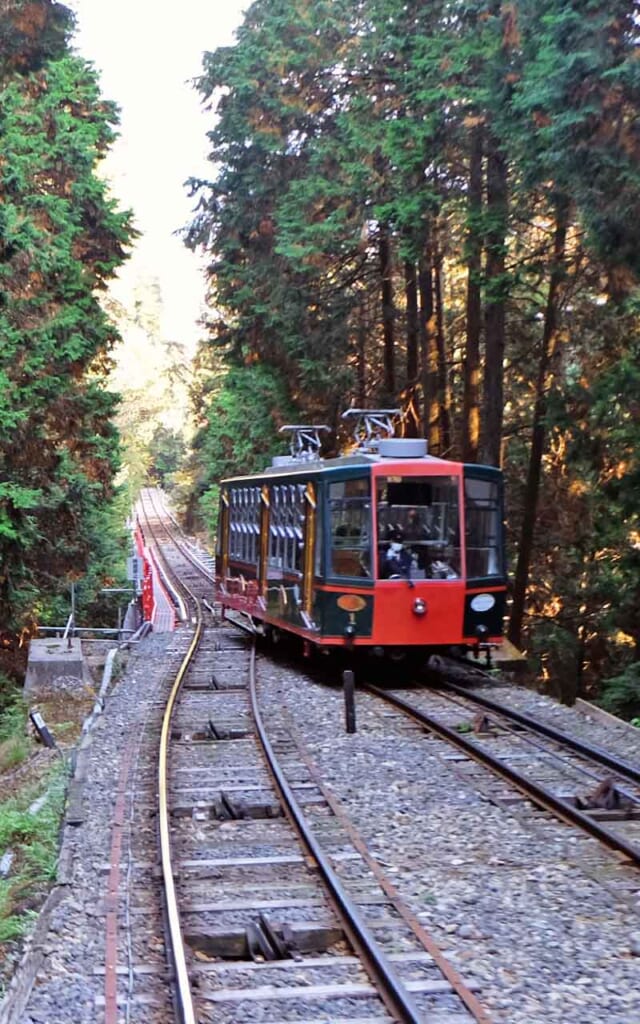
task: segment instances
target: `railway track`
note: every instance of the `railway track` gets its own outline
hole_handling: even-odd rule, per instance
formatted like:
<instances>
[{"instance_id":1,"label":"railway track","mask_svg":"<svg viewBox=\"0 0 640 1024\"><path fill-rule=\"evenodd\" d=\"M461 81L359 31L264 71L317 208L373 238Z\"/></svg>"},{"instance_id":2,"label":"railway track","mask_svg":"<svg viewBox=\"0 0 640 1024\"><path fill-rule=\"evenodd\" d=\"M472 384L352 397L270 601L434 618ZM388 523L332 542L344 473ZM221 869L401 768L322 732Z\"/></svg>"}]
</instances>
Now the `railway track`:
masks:
<instances>
[{"instance_id":1,"label":"railway track","mask_svg":"<svg viewBox=\"0 0 640 1024\"><path fill-rule=\"evenodd\" d=\"M147 538L164 552L162 565L182 622L176 633L158 633L133 650L84 756L72 818L65 828L59 883L0 1013L10 1024L96 1024L168 1024L180 1018L223 1023L381 1024L392 1019L421 1019L433 1024L465 1024L490 1017L498 1024L627 1024L640 1018L640 875L626 854L614 856L595 837L560 823L505 780L372 694L357 694L357 733L345 733L343 694L279 659L259 657L256 697L275 757L318 843L408 996L409 1018L371 977L374 972L322 883L317 855L296 836L257 739L248 682L252 643L248 635L220 624L202 596L211 592L210 568L147 494ZM439 718L458 736L484 747L566 799L585 795L614 770L610 764L592 765L556 746L556 738L536 733L525 743L522 723L506 720L464 695L410 689L399 695ZM636 758L634 737L518 691L503 692L509 702L542 710L542 716L614 749L619 741ZM166 745L164 837L171 859L158 869L158 750L162 733ZM595 808L589 816L634 842L635 810ZM163 726L165 704L201 621L200 641L173 701L173 718ZM173 881L174 912L162 916L164 877ZM635 791L632 777L616 776L615 785L623 799ZM172 946L185 968L167 967L167 948ZM179 574L194 596L178 591L173 574ZM556 777L556 767L566 761L569 777ZM173 920L173 944L165 921Z\"/></svg>"},{"instance_id":2,"label":"railway track","mask_svg":"<svg viewBox=\"0 0 640 1024\"><path fill-rule=\"evenodd\" d=\"M469 694L456 685L448 684L447 689L417 692L395 691L367 685L367 691L410 717L425 729L460 750L466 758L489 769L537 806L570 825L580 829L621 854L635 866L640 866L640 768L606 751L586 743L478 694Z\"/></svg>"},{"instance_id":3,"label":"railway track","mask_svg":"<svg viewBox=\"0 0 640 1024\"><path fill-rule=\"evenodd\" d=\"M172 688L162 728L158 775L160 844L170 948L176 986L176 1004L179 1020L228 1022L297 1020L342 1022L433 1021L443 1024L490 1021L480 1002L400 898L380 864L374 861L350 819L322 784L302 746L287 729L267 731L262 719L252 638L225 630L203 604L210 587L210 573L177 534L153 493L143 495L147 535L153 538L177 604L183 600L194 637Z\"/></svg>"}]
</instances>

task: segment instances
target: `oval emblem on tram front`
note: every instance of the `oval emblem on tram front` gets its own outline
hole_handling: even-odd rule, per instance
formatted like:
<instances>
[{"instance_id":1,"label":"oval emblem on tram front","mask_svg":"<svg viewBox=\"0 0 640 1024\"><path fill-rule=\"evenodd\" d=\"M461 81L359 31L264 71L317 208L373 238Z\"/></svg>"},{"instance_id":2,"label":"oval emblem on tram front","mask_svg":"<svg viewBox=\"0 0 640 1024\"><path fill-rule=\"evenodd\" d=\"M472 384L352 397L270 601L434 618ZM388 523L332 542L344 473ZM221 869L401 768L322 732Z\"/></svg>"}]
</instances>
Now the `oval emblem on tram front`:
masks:
<instances>
[{"instance_id":1,"label":"oval emblem on tram front","mask_svg":"<svg viewBox=\"0 0 640 1024\"><path fill-rule=\"evenodd\" d=\"M495 606L495 599L493 595L489 594L478 594L471 599L470 606L473 611L478 612L486 612Z\"/></svg>"},{"instance_id":2,"label":"oval emblem on tram front","mask_svg":"<svg viewBox=\"0 0 640 1024\"><path fill-rule=\"evenodd\" d=\"M359 595L351 594L341 595L337 600L337 604L339 608L347 612L354 613L363 610L366 606L366 600Z\"/></svg>"}]
</instances>

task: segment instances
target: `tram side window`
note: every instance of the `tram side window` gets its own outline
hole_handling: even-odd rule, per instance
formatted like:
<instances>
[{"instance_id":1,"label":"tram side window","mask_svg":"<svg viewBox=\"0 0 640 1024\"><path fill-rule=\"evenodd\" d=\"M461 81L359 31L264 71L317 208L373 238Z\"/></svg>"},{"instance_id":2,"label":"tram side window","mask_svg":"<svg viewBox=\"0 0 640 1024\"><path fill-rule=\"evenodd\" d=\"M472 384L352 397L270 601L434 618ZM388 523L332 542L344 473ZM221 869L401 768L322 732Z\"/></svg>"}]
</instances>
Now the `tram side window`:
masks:
<instances>
[{"instance_id":1,"label":"tram side window","mask_svg":"<svg viewBox=\"0 0 640 1024\"><path fill-rule=\"evenodd\" d=\"M314 573L316 577L321 577L323 572L324 528L323 502L319 495L316 512L315 521L315 556Z\"/></svg>"},{"instance_id":2,"label":"tram side window","mask_svg":"<svg viewBox=\"0 0 640 1024\"><path fill-rule=\"evenodd\" d=\"M330 575L350 577L369 577L371 573L371 507L370 484L368 478L358 478L331 483L329 490L329 508L331 537L330 562Z\"/></svg>"},{"instance_id":3,"label":"tram side window","mask_svg":"<svg viewBox=\"0 0 640 1024\"><path fill-rule=\"evenodd\" d=\"M498 479L466 477L465 483L466 558L468 578L483 578L503 575L503 561L501 539L501 525L502 521L500 488Z\"/></svg>"},{"instance_id":4,"label":"tram side window","mask_svg":"<svg viewBox=\"0 0 640 1024\"><path fill-rule=\"evenodd\" d=\"M239 489L232 489L229 493L229 557L232 559L239 559L241 548L240 498Z\"/></svg>"},{"instance_id":5,"label":"tram side window","mask_svg":"<svg viewBox=\"0 0 640 1024\"><path fill-rule=\"evenodd\" d=\"M270 504L270 522L269 565L271 569L284 570L302 575L305 507L304 497L305 489L303 484L282 484L271 487Z\"/></svg>"},{"instance_id":6,"label":"tram side window","mask_svg":"<svg viewBox=\"0 0 640 1024\"><path fill-rule=\"evenodd\" d=\"M229 490L229 554L231 559L253 564L257 564L259 555L260 514L260 489L256 487L240 487Z\"/></svg>"}]
</instances>

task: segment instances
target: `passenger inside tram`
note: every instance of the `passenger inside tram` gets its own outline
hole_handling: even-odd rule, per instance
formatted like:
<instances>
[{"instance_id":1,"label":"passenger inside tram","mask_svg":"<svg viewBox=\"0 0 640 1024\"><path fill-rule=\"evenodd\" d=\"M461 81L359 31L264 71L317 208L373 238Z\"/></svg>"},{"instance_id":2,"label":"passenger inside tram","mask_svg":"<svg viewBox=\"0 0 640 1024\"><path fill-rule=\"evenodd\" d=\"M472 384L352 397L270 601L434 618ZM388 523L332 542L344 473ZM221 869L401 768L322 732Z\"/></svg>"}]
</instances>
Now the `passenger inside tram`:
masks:
<instances>
[{"instance_id":1,"label":"passenger inside tram","mask_svg":"<svg viewBox=\"0 0 640 1024\"><path fill-rule=\"evenodd\" d=\"M458 521L458 494L456 482L449 477L413 478L406 477L378 481L378 570L380 579L404 577L410 580L431 579L457 580L460 575L460 555Z\"/></svg>"}]
</instances>

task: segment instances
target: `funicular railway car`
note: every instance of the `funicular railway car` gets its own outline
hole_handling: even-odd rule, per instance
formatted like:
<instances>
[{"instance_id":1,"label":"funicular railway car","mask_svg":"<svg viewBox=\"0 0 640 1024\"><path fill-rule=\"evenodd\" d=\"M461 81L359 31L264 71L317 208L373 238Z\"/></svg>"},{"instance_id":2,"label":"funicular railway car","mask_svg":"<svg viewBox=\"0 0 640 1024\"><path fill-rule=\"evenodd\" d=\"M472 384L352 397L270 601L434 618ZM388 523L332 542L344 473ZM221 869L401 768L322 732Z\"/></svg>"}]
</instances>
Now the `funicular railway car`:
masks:
<instances>
[{"instance_id":1,"label":"funicular railway car","mask_svg":"<svg viewBox=\"0 0 640 1024\"><path fill-rule=\"evenodd\" d=\"M357 447L349 454L327 460L319 457L321 427L283 427L292 433L291 456L279 457L261 474L222 480L216 563L216 592L222 607L244 613L274 640L284 631L299 635L306 648L370 647L377 653L403 654L407 649L478 648L500 643L506 592L503 535L502 474L495 468L447 461L427 455L426 440L393 437L393 410L351 411L345 415L357 417Z\"/></svg>"}]
</instances>

